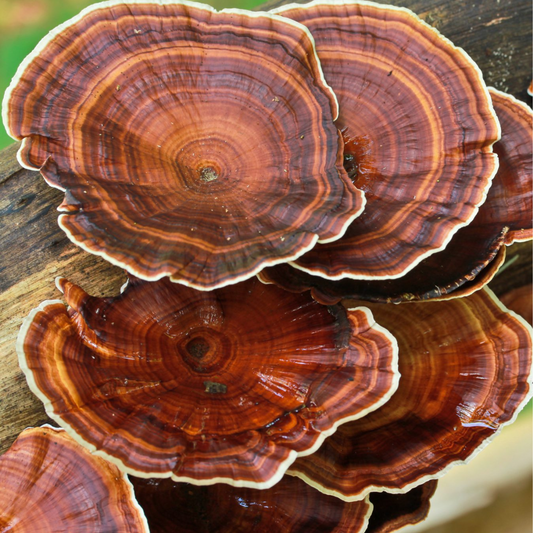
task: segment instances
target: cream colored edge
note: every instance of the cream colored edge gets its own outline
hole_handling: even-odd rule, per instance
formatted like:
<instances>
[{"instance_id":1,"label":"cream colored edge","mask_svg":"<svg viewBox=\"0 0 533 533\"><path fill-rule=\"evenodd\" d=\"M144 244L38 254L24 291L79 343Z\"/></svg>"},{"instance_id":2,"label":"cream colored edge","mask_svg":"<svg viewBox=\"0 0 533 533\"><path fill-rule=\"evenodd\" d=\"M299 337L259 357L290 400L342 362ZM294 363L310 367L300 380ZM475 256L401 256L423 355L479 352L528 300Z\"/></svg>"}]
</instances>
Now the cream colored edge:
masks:
<instances>
[{"instance_id":1,"label":"cream colored edge","mask_svg":"<svg viewBox=\"0 0 533 533\"><path fill-rule=\"evenodd\" d=\"M371 485L356 495L352 496L348 496L336 490L328 489L301 473L288 470L287 474L301 479L314 488L325 494L333 496L347 502L358 501L362 499L373 492L384 492L392 494L404 494L417 487L431 480L439 479L456 466L468 464L473 459L488 445L494 440L504 427L513 423L521 411L533 397L533 362L532 360L528 379L529 387L529 391L525 396L523 400L517 407L512 417L506 422L501 424L497 430L490 436L485 439L470 455L467 459L454 461L449 464L442 470L432 475L427 475L399 489ZM483 289L499 309L515 318L524 328L529 334L532 344L533 342L533 329L521 316L506 308L489 287L484 287Z\"/></svg>"},{"instance_id":2,"label":"cream colored edge","mask_svg":"<svg viewBox=\"0 0 533 533\"><path fill-rule=\"evenodd\" d=\"M172 472L154 473L141 472L127 466L119 459L104 452L78 435L74 428L55 413L51 403L44 393L39 389L27 364L23 347L25 337L37 313L45 310L48 306L57 304L66 305L60 300L46 300L34 309L30 313L24 320L17 338L16 347L20 367L25 375L29 388L43 403L47 415L65 429L74 440L92 453L105 459L118 467L122 472L141 478L171 478L178 482L187 482L199 486L223 483L237 487L244 487L260 489L267 489L279 482L289 467L298 457L311 454L318 449L326 438L335 432L341 424L360 418L377 409L387 402L397 389L400 377L398 366L398 345L396 340L388 330L376 324L369 309L365 308L355 308L350 310L361 310L365 315L371 327L383 333L391 342L393 354L392 353L391 369L393 373L393 379L389 391L384 395L373 405L355 415L342 418L336 421L331 428L319 434L311 447L299 453L291 449L286 459L279 463L278 467L269 479L263 482L257 482L238 480L222 477L217 477L199 480L184 476L175 476ZM58 288L61 277L57 277L55 283Z\"/></svg>"},{"instance_id":3,"label":"cream colored edge","mask_svg":"<svg viewBox=\"0 0 533 533\"><path fill-rule=\"evenodd\" d=\"M359 209L355 211L346 219L345 223L338 234L328 239L318 240L317 243L328 243L336 241L343 237L347 230L354 220L360 216L364 211L367 202L365 193L363 190L355 188L357 194L361 201L361 205Z\"/></svg>"},{"instance_id":4,"label":"cream colored edge","mask_svg":"<svg viewBox=\"0 0 533 533\"><path fill-rule=\"evenodd\" d=\"M518 99L513 95L497 89L491 86L488 86L489 95L493 92L500 97L508 100L519 107L529 115L533 118L533 109L524 102Z\"/></svg>"},{"instance_id":5,"label":"cream colored edge","mask_svg":"<svg viewBox=\"0 0 533 533\"><path fill-rule=\"evenodd\" d=\"M361 527L358 533L363 533L367 531L369 523L370 518L373 513L374 509L374 505L373 504L370 500L370 496L368 494L368 496L364 498L364 502L368 505L367 511L363 519L363 522Z\"/></svg>"},{"instance_id":6,"label":"cream colored edge","mask_svg":"<svg viewBox=\"0 0 533 533\"><path fill-rule=\"evenodd\" d=\"M411 18L416 19L416 23L424 26L440 39L447 43L452 49L457 51L473 69L477 73L480 85L485 94L489 109L498 128L497 139L493 142L492 147L501 137L501 129L499 121L493 107L489 91L484 81L482 72L478 66L462 48L456 46L446 37L419 17L412 10L402 7L380 4L364 0L357 1L347 0L315 0L306 4L299 4L293 3L271 10L272 13L283 15L286 11L293 9L306 9L322 5L338 6L343 5L365 5L384 10L400 11L408 14ZM375 275L375 276L360 274L355 275L348 272L343 272L337 275L329 275L325 272L299 265L293 262L288 262L295 268L315 276L331 280L349 279L360 280L377 280L396 279L402 277L414 268L421 262L428 257L445 249L457 231L471 223L477 214L479 208L486 200L490 187L499 167L497 155L492 151L495 161L493 172L487 177L488 181L479 203L475 206L470 217L464 222L452 228L440 247L430 250L419 256L400 273L392 275Z\"/></svg>"}]
</instances>

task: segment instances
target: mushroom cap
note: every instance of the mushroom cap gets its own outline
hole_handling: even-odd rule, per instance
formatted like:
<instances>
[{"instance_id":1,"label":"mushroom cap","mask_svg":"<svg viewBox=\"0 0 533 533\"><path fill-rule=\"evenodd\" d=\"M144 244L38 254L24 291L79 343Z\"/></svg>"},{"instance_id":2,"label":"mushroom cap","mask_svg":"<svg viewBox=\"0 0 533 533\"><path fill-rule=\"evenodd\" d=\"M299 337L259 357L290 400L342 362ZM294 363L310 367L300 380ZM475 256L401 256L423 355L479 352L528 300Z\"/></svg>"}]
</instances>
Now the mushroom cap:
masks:
<instances>
[{"instance_id":1,"label":"mushroom cap","mask_svg":"<svg viewBox=\"0 0 533 533\"><path fill-rule=\"evenodd\" d=\"M152 533L198 533L202 532L231 533L260 533L317 532L353 533L365 531L371 509L368 499L350 503L321 493L294 477L284 476L280 482L270 489L260 491L255 489L230 487L218 484L206 487L200 487L168 480L131 478L137 499L144 510Z\"/></svg>"},{"instance_id":2,"label":"mushroom cap","mask_svg":"<svg viewBox=\"0 0 533 533\"><path fill-rule=\"evenodd\" d=\"M253 279L231 287L205 292L171 283L167 278L153 283L132 278L122 294L113 298L91 298L83 290L61 278L57 282L71 309L56 301L46 301L26 318L16 342L20 365L33 392L44 402L47 413L77 440L129 473L143 477L167 477L200 485L218 482L264 489L276 483L298 455L311 454L338 425L363 416L388 401L398 384L396 340L375 322L365 307L346 312L342 306L321 306L308 295L295 295Z\"/></svg>"},{"instance_id":3,"label":"mushroom cap","mask_svg":"<svg viewBox=\"0 0 533 533\"><path fill-rule=\"evenodd\" d=\"M409 524L415 524L422 521L427 517L430 507L430 499L434 494L437 487L437 480L432 480L415 488L404 494L393 494L384 492L378 493L372 493L369 495L373 508L369 523L365 533L388 533L399 529Z\"/></svg>"},{"instance_id":4,"label":"mushroom cap","mask_svg":"<svg viewBox=\"0 0 533 533\"><path fill-rule=\"evenodd\" d=\"M378 281L345 279L339 280L328 280L294 268L287 264L278 265L261 271L257 276L264 283L274 284L279 287L292 292L310 291L314 299L325 305L335 304L344 299L359 299L373 302L388 303L397 303L427 300L441 300L465 296L478 290L490 282L503 264L506 257L506 250L504 245L507 229L490 235L485 231L478 235L467 227L460 229L446 249L427 258L402 278ZM487 246L479 246L483 241ZM482 235L488 238L483 240Z\"/></svg>"},{"instance_id":5,"label":"mushroom cap","mask_svg":"<svg viewBox=\"0 0 533 533\"><path fill-rule=\"evenodd\" d=\"M503 227L509 228L504 240L506 245L533 239L533 112L531 108L511 95L492 88L488 88L501 125L502 137L500 141L494 145L494 150L499 158L500 164L496 178L489 192L487 209L480 209L480 215L473 221L479 226L499 223Z\"/></svg>"},{"instance_id":6,"label":"mushroom cap","mask_svg":"<svg viewBox=\"0 0 533 533\"><path fill-rule=\"evenodd\" d=\"M528 284L516 287L502 294L500 298L503 304L521 316L531 325L533 325L533 283L528 283Z\"/></svg>"},{"instance_id":7,"label":"mushroom cap","mask_svg":"<svg viewBox=\"0 0 533 533\"><path fill-rule=\"evenodd\" d=\"M379 322L390 329L397 338L400 351L399 367L402 377L398 390L386 405L363 419L342 425L312 457L298 459L288 471L319 489L347 500L358 499L373 491L403 493L427 481L440 477L454 465L467 461L492 440L502 426L511 422L531 397L532 379L532 329L522 318L505 308L487 288L464 298L439 302L417 302L407 305L370 304L370 308Z\"/></svg>"},{"instance_id":8,"label":"mushroom cap","mask_svg":"<svg viewBox=\"0 0 533 533\"><path fill-rule=\"evenodd\" d=\"M507 93L488 88L501 125L502 137L494 146L494 151L498 154L500 165L484 203L471 223L457 232L445 249L428 257L404 276L398 279L377 281L348 279L333 281L292 269L289 265L280 265L262 271L259 275L262 280L296 292L311 289L314 297L319 301L326 304L336 303L343 298L354 298L374 301L391 302L462 297L480 289L492 279L505 258L504 245L531 240L533 233L532 227L533 215L533 159L532 155L533 137L533 110Z\"/></svg>"},{"instance_id":9,"label":"mushroom cap","mask_svg":"<svg viewBox=\"0 0 533 533\"><path fill-rule=\"evenodd\" d=\"M297 23L276 15L235 10L218 11L196 2L145 1L135 2L106 1L92 6L48 34L20 66L3 100L3 119L9 135L23 141L18 156L23 167L39 169L49 184L66 192L58 222L73 242L146 280L156 280L169 275L174 281L200 289L211 289L247 279L266 266L294 259L321 241L337 240L363 208L365 195L354 187L342 166L342 139L333 121L339 111L334 94L324 80L309 30Z\"/></svg>"},{"instance_id":10,"label":"mushroom cap","mask_svg":"<svg viewBox=\"0 0 533 533\"><path fill-rule=\"evenodd\" d=\"M499 126L479 69L463 50L458 48L409 10L366 2L312 2L302 6L293 4L272 10L308 26L313 34L325 77L339 99L340 114L336 124L343 134L345 165L356 186L364 191L367 201L364 212L338 241L318 246L292 263L295 267L328 279L391 279L401 277L426 257L444 248L456 231L470 222L483 202L497 167L497 158L492 152L492 145L500 136Z\"/></svg>"},{"instance_id":11,"label":"mushroom cap","mask_svg":"<svg viewBox=\"0 0 533 533\"><path fill-rule=\"evenodd\" d=\"M76 442L64 430L46 426L25 429L5 454L0 457L0 528L4 531L29 532L90 532L97 533L114 531L137 533L149 531L146 519L135 498L132 485L124 474L115 466L102 459L91 454Z\"/></svg>"}]
</instances>

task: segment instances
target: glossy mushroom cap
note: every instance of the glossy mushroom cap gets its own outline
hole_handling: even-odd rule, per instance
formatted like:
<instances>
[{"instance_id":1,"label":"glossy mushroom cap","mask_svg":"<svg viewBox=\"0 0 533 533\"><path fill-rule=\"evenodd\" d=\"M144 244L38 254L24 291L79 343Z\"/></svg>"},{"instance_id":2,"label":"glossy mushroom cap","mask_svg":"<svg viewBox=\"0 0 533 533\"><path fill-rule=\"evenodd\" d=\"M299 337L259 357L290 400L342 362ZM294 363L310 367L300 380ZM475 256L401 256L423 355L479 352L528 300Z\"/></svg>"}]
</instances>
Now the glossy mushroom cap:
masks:
<instances>
[{"instance_id":1,"label":"glossy mushroom cap","mask_svg":"<svg viewBox=\"0 0 533 533\"><path fill-rule=\"evenodd\" d=\"M387 401L398 385L396 340L375 322L365 307L346 312L342 306L324 307L307 295L293 295L255 279L207 293L162 280L153 283L132 279L120 297L95 299L64 279L57 280L71 309L57 301L45 302L25 319L17 344L20 364L34 393L43 401L48 414L83 444L139 477L168 477L201 485L219 482L262 489L275 484L298 455L311 454L339 424L364 416Z\"/></svg>"},{"instance_id":2,"label":"glossy mushroom cap","mask_svg":"<svg viewBox=\"0 0 533 533\"><path fill-rule=\"evenodd\" d=\"M134 496L133 488L126 476L113 465L102 459L91 454L77 443L63 430L46 426L24 430L11 447L0 459L0 531L33 533L38 532L60 533L77 532L98 533L114 531L124 533L145 533L149 531L146 519Z\"/></svg>"},{"instance_id":3,"label":"glossy mushroom cap","mask_svg":"<svg viewBox=\"0 0 533 533\"><path fill-rule=\"evenodd\" d=\"M151 533L250 533L325 532L340 533L354 533L365 531L371 509L368 499L351 503L323 494L296 478L285 476L278 484L267 490L228 487L220 484L207 487L200 487L168 480L147 480L131 477L135 493L146 514Z\"/></svg>"},{"instance_id":4,"label":"glossy mushroom cap","mask_svg":"<svg viewBox=\"0 0 533 533\"><path fill-rule=\"evenodd\" d=\"M394 333L399 342L401 379L398 390L386 405L362 419L341 426L312 457L297 459L289 471L321 490L348 500L360 498L373 491L403 493L429 480L439 478L454 465L471 459L496 435L500 427L513 421L519 411L532 396L532 329L522 318L507 310L487 288L467 297L448 301L416 303L405 305L374 304L370 306L377 320Z\"/></svg>"},{"instance_id":5,"label":"glossy mushroom cap","mask_svg":"<svg viewBox=\"0 0 533 533\"><path fill-rule=\"evenodd\" d=\"M364 213L350 226L344 237L334 243L319 245L294 262L294 266L312 274L330 279L390 279L400 277L429 255L443 249L457 230L470 222L483 202L497 167L497 158L492 152L492 145L499 137L500 130L480 70L464 52L406 9L364 2L312 2L303 6L292 4L272 11L303 23L312 31L326 79L338 97L340 109L337 125L342 132L345 144L345 165L356 186L365 192L367 202Z\"/></svg>"},{"instance_id":6,"label":"glossy mushroom cap","mask_svg":"<svg viewBox=\"0 0 533 533\"><path fill-rule=\"evenodd\" d=\"M247 279L266 266L294 259L321 241L337 240L363 208L364 196L352 184L342 166L342 139L333 121L339 111L334 94L325 82L308 29L279 16L234 10L220 11L195 2L103 2L85 9L79 16L53 30L21 65L3 100L4 125L12 137L23 141L19 154L21 165L40 170L49 184L66 192L58 223L73 242L148 281L171 275L174 281L200 289L211 289Z\"/></svg>"},{"instance_id":7,"label":"glossy mushroom cap","mask_svg":"<svg viewBox=\"0 0 533 533\"><path fill-rule=\"evenodd\" d=\"M317 300L326 304L336 303L343 298L355 298L373 301L394 302L461 297L480 289L491 280L505 259L505 245L532 239L533 201L533 112L529 107L512 96L490 88L489 91L502 128L502 137L494 146L494 151L498 154L500 165L485 202L471 223L457 232L444 250L427 258L404 276L398 279L377 281L348 279L332 281L296 270L287 265L279 265L261 272L259 276L264 282L272 282L288 290L297 292L310 289Z\"/></svg>"}]
</instances>

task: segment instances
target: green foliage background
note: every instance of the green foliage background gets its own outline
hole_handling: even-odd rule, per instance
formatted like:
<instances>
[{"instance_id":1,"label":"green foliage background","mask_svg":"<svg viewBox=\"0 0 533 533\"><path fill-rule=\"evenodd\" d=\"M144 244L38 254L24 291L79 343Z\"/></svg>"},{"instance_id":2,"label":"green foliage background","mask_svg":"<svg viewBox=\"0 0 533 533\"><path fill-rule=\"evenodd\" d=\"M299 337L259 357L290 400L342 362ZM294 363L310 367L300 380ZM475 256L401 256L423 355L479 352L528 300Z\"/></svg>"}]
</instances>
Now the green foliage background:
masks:
<instances>
[{"instance_id":1,"label":"green foliage background","mask_svg":"<svg viewBox=\"0 0 533 533\"><path fill-rule=\"evenodd\" d=\"M52 29L75 15L85 7L96 2L89 0L0 0L0 52L0 94L2 98L21 61L31 52L40 40ZM212 0L207 3L218 9L229 7L251 9L260 4L260 0ZM7 134L3 126L0 126L0 150L14 142Z\"/></svg>"}]
</instances>

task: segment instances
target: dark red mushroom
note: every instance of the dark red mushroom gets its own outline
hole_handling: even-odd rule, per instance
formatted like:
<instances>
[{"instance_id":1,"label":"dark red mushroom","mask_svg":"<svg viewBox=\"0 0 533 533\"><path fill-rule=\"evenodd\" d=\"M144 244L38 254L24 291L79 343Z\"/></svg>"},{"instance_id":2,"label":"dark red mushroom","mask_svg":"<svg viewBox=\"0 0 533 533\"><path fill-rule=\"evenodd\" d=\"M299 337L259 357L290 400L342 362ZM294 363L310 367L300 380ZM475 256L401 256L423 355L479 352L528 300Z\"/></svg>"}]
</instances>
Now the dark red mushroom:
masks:
<instances>
[{"instance_id":1,"label":"dark red mushroom","mask_svg":"<svg viewBox=\"0 0 533 533\"><path fill-rule=\"evenodd\" d=\"M155 283L132 279L122 294L113 298L94 298L63 278L57 281L71 309L59 301L46 301L29 315L21 329L17 343L20 365L33 392L44 402L47 413L89 449L117 464L121 469L142 477L167 477L200 485L220 482L240 486L266 488L276 483L296 457L310 454L342 424L372 412L389 399L398 384L396 341L388 332L376 324L366 307L347 311L341 306L323 307L306 294L295 295L253 279L233 286L207 292L173 284L166 278Z\"/></svg>"},{"instance_id":2,"label":"dark red mushroom","mask_svg":"<svg viewBox=\"0 0 533 533\"><path fill-rule=\"evenodd\" d=\"M501 131L479 69L465 53L407 9L364 2L314 2L309 4L284 6L272 11L302 23L311 30L326 79L339 98L340 113L337 125L343 134L345 165L356 186L364 190L367 201L364 213L349 227L344 237L333 243L320 245L293 262L293 266L314 275L331 279L391 279L401 277L426 257L444 248L457 230L470 222L483 202L497 167L497 158L491 150Z\"/></svg>"},{"instance_id":3,"label":"dark red mushroom","mask_svg":"<svg viewBox=\"0 0 533 533\"><path fill-rule=\"evenodd\" d=\"M393 332L399 343L401 380L397 391L383 407L360 420L343 425L310 457L300 458L291 466L289 473L300 477L320 490L348 500L355 500L375 491L403 493L425 482L442 476L454 465L467 461L473 457L495 437L501 427L513 421L521 409L532 396L532 329L521 317L506 309L487 288L467 297L443 302L418 302L407 305L371 304L370 308L378 321Z\"/></svg>"},{"instance_id":4,"label":"dark red mushroom","mask_svg":"<svg viewBox=\"0 0 533 533\"><path fill-rule=\"evenodd\" d=\"M513 243L532 239L533 200L533 112L528 106L509 95L491 88L490 92L494 106L501 123L502 139L493 146L499 157L500 165L485 202L472 222L455 234L445 250L430 256L401 278L381 281L349 280L331 281L293 269L288 265L280 265L261 272L260 276L263 281L272 282L289 290L296 291L311 289L314 297L322 303L335 303L344 298L359 298L367 300L393 302L460 297L478 290L491 280L505 260L505 247Z\"/></svg>"},{"instance_id":5,"label":"dark red mushroom","mask_svg":"<svg viewBox=\"0 0 533 533\"><path fill-rule=\"evenodd\" d=\"M363 208L364 196L352 184L342 166L342 139L333 122L338 110L335 96L325 81L307 28L276 15L235 10L216 11L206 4L145 1L132 3L108 1L86 8L81 14L49 33L22 64L7 91L2 108L7 133L22 142L18 157L24 167L40 170L48 183L66 192L58 223L73 242L148 281L170 275L174 281L200 289L211 289L247 279L266 266L294 259L320 242L337 240Z\"/></svg>"},{"instance_id":6,"label":"dark red mushroom","mask_svg":"<svg viewBox=\"0 0 533 533\"><path fill-rule=\"evenodd\" d=\"M86 532L91 533L115 532L126 533L148 533L149 529L144 515L135 498L132 485L124 474L115 466L102 459L91 454L61 429L45 426L25 429L5 454L0 457L0 528L1 532L34 533Z\"/></svg>"}]
</instances>

